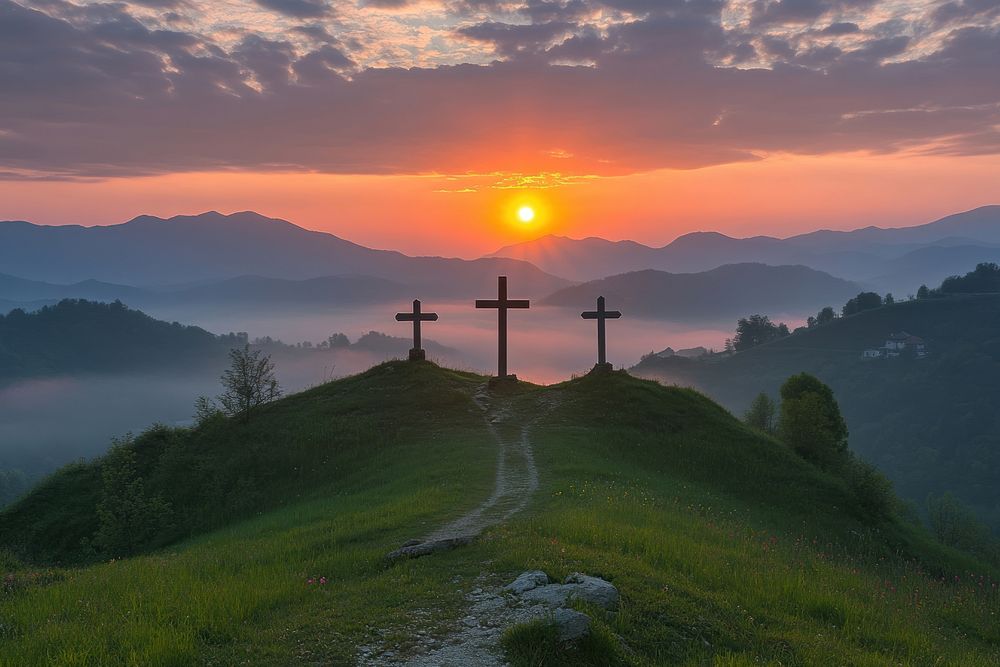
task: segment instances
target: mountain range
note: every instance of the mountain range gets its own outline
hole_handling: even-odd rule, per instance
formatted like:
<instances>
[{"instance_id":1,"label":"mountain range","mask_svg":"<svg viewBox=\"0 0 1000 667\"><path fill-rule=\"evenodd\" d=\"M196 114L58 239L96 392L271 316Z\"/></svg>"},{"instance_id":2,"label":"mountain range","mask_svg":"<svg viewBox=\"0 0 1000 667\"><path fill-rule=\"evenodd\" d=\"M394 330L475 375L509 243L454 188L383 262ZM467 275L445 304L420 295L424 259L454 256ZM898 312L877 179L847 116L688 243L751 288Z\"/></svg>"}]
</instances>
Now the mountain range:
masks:
<instances>
[{"instance_id":1,"label":"mountain range","mask_svg":"<svg viewBox=\"0 0 1000 667\"><path fill-rule=\"evenodd\" d=\"M807 312L825 305L839 306L861 290L856 284L804 266L772 266L756 263L726 265L706 272L677 274L654 270L630 272L562 289L542 301L549 305L583 308L594 308L594 295L605 295L610 309L621 309L631 316L652 317L680 320L734 319L752 312L778 314Z\"/></svg>"},{"instance_id":2,"label":"mountain range","mask_svg":"<svg viewBox=\"0 0 1000 667\"><path fill-rule=\"evenodd\" d=\"M248 212L226 215L212 212L166 219L143 215L121 224L105 226L44 226L22 221L0 222L0 272L31 280L75 284L90 280L134 286L191 285L248 276L293 280L351 276L364 276L407 285L409 292L438 297L477 297L495 292L497 274L508 275L524 296L539 297L570 284L567 280L543 272L527 262L502 258L461 259L437 257L410 257L399 252L367 248L327 233L307 230L286 221Z\"/></svg>"},{"instance_id":3,"label":"mountain range","mask_svg":"<svg viewBox=\"0 0 1000 667\"><path fill-rule=\"evenodd\" d=\"M803 265L883 291L912 292L922 283L936 284L946 276L967 271L978 262L1000 260L1000 205L982 207L943 218L925 225L900 228L868 227L846 232L823 230L782 239L765 236L734 238L715 232L697 232L684 235L663 247L652 247L632 241L610 241L599 238L574 239L552 235L502 248L488 256L526 260L547 272L577 281L595 280L613 274L649 269L680 273L706 271L728 264L754 262L776 265Z\"/></svg>"},{"instance_id":4,"label":"mountain range","mask_svg":"<svg viewBox=\"0 0 1000 667\"><path fill-rule=\"evenodd\" d=\"M400 252L367 248L327 233L307 230L289 222L248 212L225 215L215 212L168 218L141 216L122 224L103 226L44 226L21 221L0 222L0 309L33 308L67 298L123 302L143 308L228 305L233 307L281 309L364 305L412 299L467 299L491 295L497 275L508 275L519 295L560 305L588 306L596 289L638 314L687 318L703 313L731 315L755 310L786 313L837 304L864 288L910 295L923 283L936 286L946 276L965 272L981 261L1000 261L1000 206L986 206L916 227L885 229L871 227L845 232L823 230L784 239L762 236L740 239L713 232L689 233L662 247L593 238L579 240L550 236L505 248L483 258L410 257ZM747 268L752 264L780 267L781 271Z\"/></svg>"}]
</instances>

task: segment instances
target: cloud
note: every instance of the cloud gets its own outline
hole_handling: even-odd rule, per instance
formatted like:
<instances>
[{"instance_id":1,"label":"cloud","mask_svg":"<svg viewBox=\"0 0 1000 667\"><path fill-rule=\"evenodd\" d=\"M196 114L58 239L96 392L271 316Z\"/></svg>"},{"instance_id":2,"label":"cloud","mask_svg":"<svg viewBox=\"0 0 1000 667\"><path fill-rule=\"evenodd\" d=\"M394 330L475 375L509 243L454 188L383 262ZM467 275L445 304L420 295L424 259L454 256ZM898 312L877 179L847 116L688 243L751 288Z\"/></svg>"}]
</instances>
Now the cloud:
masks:
<instances>
[{"instance_id":1,"label":"cloud","mask_svg":"<svg viewBox=\"0 0 1000 667\"><path fill-rule=\"evenodd\" d=\"M742 20L730 21L735 5L695 0L539 0L400 3L387 12L352 2L338 3L335 18L273 14L248 1L242 10L224 18L184 4L185 30L173 28L146 4L81 5L55 0L40 0L31 8L10 0L0 1L0 178L88 178L221 169L320 171L334 173L557 173L567 176L622 174L662 168L684 169L760 159L777 152L815 154L848 151L978 154L1000 152L1000 25L964 23L985 14L977 9L942 27L930 20L938 5L902 15L861 1L772 3L757 11L747 4ZM401 66L371 67L372 54L392 53Z\"/></svg>"},{"instance_id":2,"label":"cloud","mask_svg":"<svg viewBox=\"0 0 1000 667\"><path fill-rule=\"evenodd\" d=\"M287 16L304 19L322 17L332 13L332 6L325 0L255 0L260 6Z\"/></svg>"},{"instance_id":3,"label":"cloud","mask_svg":"<svg viewBox=\"0 0 1000 667\"><path fill-rule=\"evenodd\" d=\"M754 4L753 21L756 25L798 23L810 23L830 14L851 9L864 9L876 4L878 0L767 0Z\"/></svg>"}]
</instances>

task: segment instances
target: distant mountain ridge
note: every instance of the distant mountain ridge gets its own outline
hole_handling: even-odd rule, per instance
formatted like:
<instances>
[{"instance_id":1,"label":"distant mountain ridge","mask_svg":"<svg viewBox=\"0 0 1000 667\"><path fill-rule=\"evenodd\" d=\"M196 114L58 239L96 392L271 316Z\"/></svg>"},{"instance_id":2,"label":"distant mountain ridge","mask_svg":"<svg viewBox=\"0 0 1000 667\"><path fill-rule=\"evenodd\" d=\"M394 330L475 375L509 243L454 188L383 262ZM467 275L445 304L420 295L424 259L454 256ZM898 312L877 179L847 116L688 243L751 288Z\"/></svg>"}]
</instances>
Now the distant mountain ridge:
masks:
<instances>
[{"instance_id":1,"label":"distant mountain ridge","mask_svg":"<svg viewBox=\"0 0 1000 667\"><path fill-rule=\"evenodd\" d=\"M137 286L149 286L224 280L249 275L289 280L303 280L334 276L367 276L399 283L428 296L470 297L494 289L497 274L508 275L521 294L536 298L570 284L567 280L546 273L526 262L501 258L467 260L437 257L411 257L395 251L370 249L324 232L310 231L286 221L248 212L225 215L213 211L197 215L165 219L143 215L121 224L106 226L41 226L22 221L0 222L0 272L31 280L74 284L88 280Z\"/></svg>"},{"instance_id":2,"label":"distant mountain ridge","mask_svg":"<svg viewBox=\"0 0 1000 667\"><path fill-rule=\"evenodd\" d=\"M552 235L498 249L489 257L506 257L530 262L543 270L574 280L592 280L616 273L653 269L675 272L701 272L729 264L755 262L773 265L804 265L846 279L866 283L883 290L915 290L920 282L937 283L940 279L936 272L912 285L915 276L913 270L903 269L897 275L889 262L929 248L966 247L964 261L972 261L972 266L954 267L956 271L968 271L978 261L989 261L1000 256L1000 205L981 207L916 227L886 228L869 227L851 231L820 230L783 239L765 236L735 238L716 232L695 232L683 235L663 247L653 247L630 241L609 241L592 237L579 240Z\"/></svg>"},{"instance_id":3,"label":"distant mountain ridge","mask_svg":"<svg viewBox=\"0 0 1000 667\"><path fill-rule=\"evenodd\" d=\"M544 304L569 307L592 307L595 295L604 295L608 300L608 307L622 310L629 315L677 320L733 319L753 313L776 314L810 313L825 305L838 306L860 291L859 285L804 266L772 266L756 263L726 265L706 272L690 273L671 273L653 270L645 270L617 275L563 289L543 300Z\"/></svg>"},{"instance_id":4,"label":"distant mountain ridge","mask_svg":"<svg viewBox=\"0 0 1000 667\"><path fill-rule=\"evenodd\" d=\"M139 309L155 309L179 306L260 307L273 311L305 306L326 308L405 301L413 294L404 284L368 276L331 276L302 280L289 280L249 275L185 286L153 288L139 288L91 280L65 285L27 280L0 274L0 315L16 307L28 310L55 303L65 298L108 302L119 300Z\"/></svg>"}]
</instances>

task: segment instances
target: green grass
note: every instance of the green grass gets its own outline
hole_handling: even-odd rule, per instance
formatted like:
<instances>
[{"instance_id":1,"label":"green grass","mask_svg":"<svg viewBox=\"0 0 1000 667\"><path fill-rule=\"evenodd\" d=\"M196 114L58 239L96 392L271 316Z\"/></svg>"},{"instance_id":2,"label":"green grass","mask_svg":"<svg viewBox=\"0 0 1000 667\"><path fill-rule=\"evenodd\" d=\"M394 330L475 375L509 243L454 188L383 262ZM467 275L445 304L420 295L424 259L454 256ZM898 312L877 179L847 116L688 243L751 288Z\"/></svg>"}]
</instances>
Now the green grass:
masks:
<instances>
[{"instance_id":1,"label":"green grass","mask_svg":"<svg viewBox=\"0 0 1000 667\"><path fill-rule=\"evenodd\" d=\"M551 619L539 619L510 627L504 632L501 641L507 660L515 667L575 667L581 665L590 665L606 667L614 667L627 664L617 639L606 626L597 626L586 636L578 642L568 646L559 640L557 627Z\"/></svg>"},{"instance_id":2,"label":"green grass","mask_svg":"<svg viewBox=\"0 0 1000 667\"><path fill-rule=\"evenodd\" d=\"M544 622L513 628L503 643L514 665L703 664L1000 665L1000 603L995 572L960 553L938 546L918 530L898 522L867 523L844 485L801 461L773 440L759 437L695 391L665 388L616 373L602 383L592 376L547 389L527 387L509 393L511 415L540 419L531 434L542 483L529 509L466 548L389 566L382 555L484 499L490 493L495 459L484 427L470 401L480 379L423 365L389 364L350 380L329 384L273 405L256 426L219 426L217 445L199 440L199 447L236 447L248 437L328 459L327 474L260 476L266 482L253 518L228 521L221 512L199 533L144 556L77 567L0 564L14 576L0 598L0 665L351 664L359 644L411 647L413 620L443 636L464 613L463 595L475 586L501 586L526 569L542 569L558 579L576 570L605 577L622 591L621 609L611 615L591 609L595 636L568 654ZM58 514L38 517L51 526L84 510L58 507L57 487L47 487L0 517L3 544L27 544L6 530L26 524L28 508ZM332 418L341 424L357 418L378 441L360 445L321 430ZM341 442L348 465L339 465L335 444ZM230 465L262 465L249 459L226 459ZM323 575L326 585L306 583Z\"/></svg>"}]
</instances>

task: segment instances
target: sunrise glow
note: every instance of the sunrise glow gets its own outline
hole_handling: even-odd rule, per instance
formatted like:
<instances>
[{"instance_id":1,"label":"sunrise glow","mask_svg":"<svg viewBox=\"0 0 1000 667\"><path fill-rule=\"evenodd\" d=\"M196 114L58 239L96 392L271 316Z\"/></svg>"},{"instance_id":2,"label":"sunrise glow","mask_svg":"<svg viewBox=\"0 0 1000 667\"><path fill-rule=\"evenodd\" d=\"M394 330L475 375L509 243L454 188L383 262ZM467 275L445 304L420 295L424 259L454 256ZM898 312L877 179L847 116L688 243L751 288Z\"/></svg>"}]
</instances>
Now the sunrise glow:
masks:
<instances>
[{"instance_id":1,"label":"sunrise glow","mask_svg":"<svg viewBox=\"0 0 1000 667\"><path fill-rule=\"evenodd\" d=\"M518 218L521 222L526 224L533 222L536 216L535 210L529 206L522 206L517 213Z\"/></svg>"}]
</instances>

